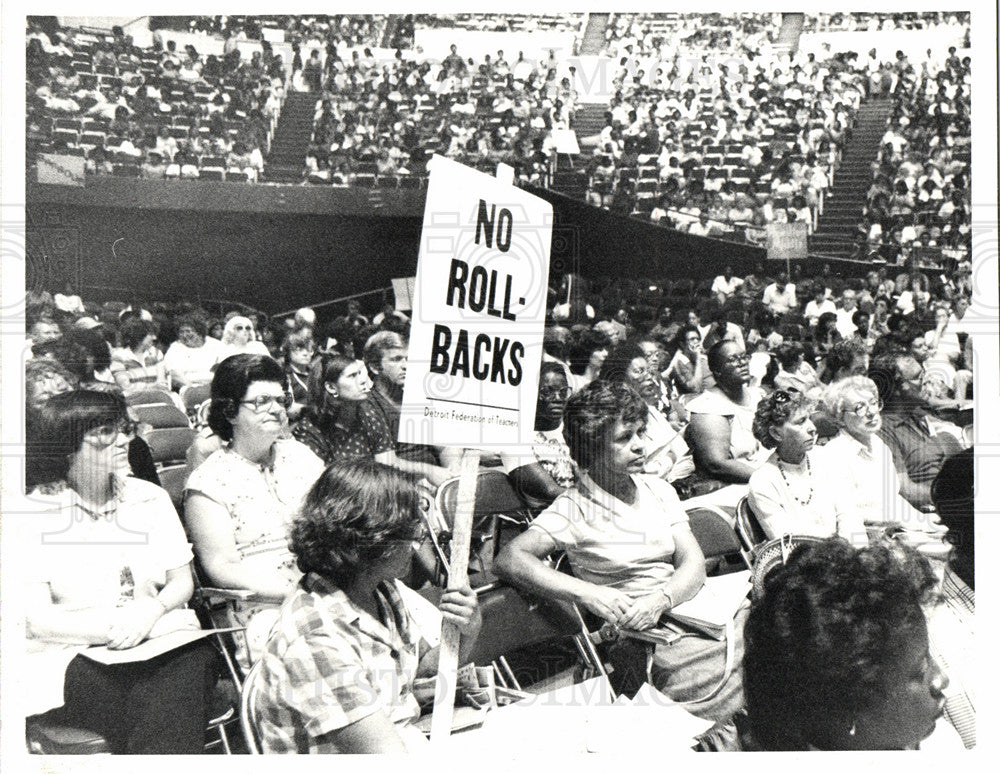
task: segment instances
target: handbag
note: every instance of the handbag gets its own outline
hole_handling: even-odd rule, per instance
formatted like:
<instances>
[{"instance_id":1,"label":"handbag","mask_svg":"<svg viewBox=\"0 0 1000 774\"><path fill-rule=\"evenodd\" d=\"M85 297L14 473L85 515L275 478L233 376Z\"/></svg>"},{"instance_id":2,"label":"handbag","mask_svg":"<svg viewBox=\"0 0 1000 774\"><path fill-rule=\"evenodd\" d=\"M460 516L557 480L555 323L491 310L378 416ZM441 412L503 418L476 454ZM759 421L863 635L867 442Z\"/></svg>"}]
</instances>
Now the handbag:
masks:
<instances>
[{"instance_id":1,"label":"handbag","mask_svg":"<svg viewBox=\"0 0 1000 774\"><path fill-rule=\"evenodd\" d=\"M779 537L766 542L753 549L752 572L752 600L758 600L763 592L764 580L768 573L777 566L784 564L794 548L801 545L821 542L821 538L803 535L794 535L787 533Z\"/></svg>"}]
</instances>

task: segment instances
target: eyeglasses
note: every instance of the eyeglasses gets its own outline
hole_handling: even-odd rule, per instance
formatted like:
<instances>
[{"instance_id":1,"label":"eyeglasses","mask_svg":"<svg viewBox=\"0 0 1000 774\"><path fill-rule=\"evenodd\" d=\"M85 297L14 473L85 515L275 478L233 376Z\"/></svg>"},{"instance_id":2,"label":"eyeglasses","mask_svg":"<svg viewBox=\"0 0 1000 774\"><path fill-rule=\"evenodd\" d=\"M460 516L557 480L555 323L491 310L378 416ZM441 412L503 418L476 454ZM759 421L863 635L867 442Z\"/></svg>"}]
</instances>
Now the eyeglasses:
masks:
<instances>
[{"instance_id":1,"label":"eyeglasses","mask_svg":"<svg viewBox=\"0 0 1000 774\"><path fill-rule=\"evenodd\" d=\"M749 363L750 359L749 355L745 353L741 353L730 357L725 360L726 364L736 365L740 365L744 364Z\"/></svg>"},{"instance_id":2,"label":"eyeglasses","mask_svg":"<svg viewBox=\"0 0 1000 774\"><path fill-rule=\"evenodd\" d=\"M255 412L260 413L272 405L277 405L283 409L289 408L293 402L293 397L289 392L285 392L280 396L270 395L262 395L250 400L241 401L239 405L247 405L252 407Z\"/></svg>"},{"instance_id":3,"label":"eyeglasses","mask_svg":"<svg viewBox=\"0 0 1000 774\"><path fill-rule=\"evenodd\" d=\"M85 433L84 438L88 440L96 446L100 448L105 448L111 446L117 441L119 434L123 435L127 438L131 438L136 433L136 424L130 420L123 420L113 425L109 424L100 426L92 429Z\"/></svg>"},{"instance_id":4,"label":"eyeglasses","mask_svg":"<svg viewBox=\"0 0 1000 774\"><path fill-rule=\"evenodd\" d=\"M877 413L881 411L883 407L883 400L878 400L876 401L860 402L854 405L850 410L856 417L865 417L869 412L873 413Z\"/></svg>"},{"instance_id":5,"label":"eyeglasses","mask_svg":"<svg viewBox=\"0 0 1000 774\"><path fill-rule=\"evenodd\" d=\"M792 397L788 392L781 390L777 390L772 397L773 403L777 406L783 405L791 401Z\"/></svg>"},{"instance_id":6,"label":"eyeglasses","mask_svg":"<svg viewBox=\"0 0 1000 774\"><path fill-rule=\"evenodd\" d=\"M559 399L563 400L568 398L571 392L568 386L567 387L557 388L545 388L539 389L538 393L539 397L547 399Z\"/></svg>"}]
</instances>

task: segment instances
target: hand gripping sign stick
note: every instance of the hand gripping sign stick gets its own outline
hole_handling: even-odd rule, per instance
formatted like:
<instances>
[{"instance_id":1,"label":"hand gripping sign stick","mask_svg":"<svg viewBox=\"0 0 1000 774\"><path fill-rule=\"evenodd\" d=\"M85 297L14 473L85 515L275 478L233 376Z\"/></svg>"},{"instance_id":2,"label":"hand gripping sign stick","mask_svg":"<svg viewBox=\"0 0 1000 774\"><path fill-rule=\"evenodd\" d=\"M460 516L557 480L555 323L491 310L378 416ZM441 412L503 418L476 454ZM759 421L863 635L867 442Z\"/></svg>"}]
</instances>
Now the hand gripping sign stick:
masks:
<instances>
[{"instance_id":1,"label":"hand gripping sign stick","mask_svg":"<svg viewBox=\"0 0 1000 774\"><path fill-rule=\"evenodd\" d=\"M456 513L451 541L451 558L447 589L456 589L467 584L469 554L480 454L480 450L465 448L461 461ZM448 738L451 732L457 676L460 634L458 629L453 623L442 621L441 637L437 679L431 726L431 742L438 743Z\"/></svg>"},{"instance_id":2,"label":"hand gripping sign stick","mask_svg":"<svg viewBox=\"0 0 1000 774\"><path fill-rule=\"evenodd\" d=\"M448 578L448 590L465 586L468 578L468 565L480 454L479 448L465 448L461 461L459 485L457 495L456 514L450 543L451 549L451 559ZM442 620L441 638L437 678L431 726L431 742L439 744L450 737L457 679L460 634L455 624ZM496 177L508 185L513 183L513 168L503 163L497 166Z\"/></svg>"}]
</instances>

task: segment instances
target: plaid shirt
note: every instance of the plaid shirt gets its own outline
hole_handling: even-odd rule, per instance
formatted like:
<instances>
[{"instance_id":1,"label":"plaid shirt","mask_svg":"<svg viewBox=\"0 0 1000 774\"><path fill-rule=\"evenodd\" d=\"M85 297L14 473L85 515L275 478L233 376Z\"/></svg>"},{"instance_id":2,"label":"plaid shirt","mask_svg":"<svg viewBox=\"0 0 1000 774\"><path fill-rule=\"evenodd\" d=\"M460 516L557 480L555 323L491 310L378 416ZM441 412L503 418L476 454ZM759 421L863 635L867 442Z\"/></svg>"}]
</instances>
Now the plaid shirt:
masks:
<instances>
[{"instance_id":1,"label":"plaid shirt","mask_svg":"<svg viewBox=\"0 0 1000 774\"><path fill-rule=\"evenodd\" d=\"M345 593L320 576L311 573L303 579L298 590L282 607L280 619L274 626L262 658L261 682L256 704L264 753L340 753L329 734L382 710L398 726L406 726L419 717L420 710L411 690L418 663L419 635L396 588L388 582L378 587L382 623L352 603Z\"/></svg>"}]
</instances>

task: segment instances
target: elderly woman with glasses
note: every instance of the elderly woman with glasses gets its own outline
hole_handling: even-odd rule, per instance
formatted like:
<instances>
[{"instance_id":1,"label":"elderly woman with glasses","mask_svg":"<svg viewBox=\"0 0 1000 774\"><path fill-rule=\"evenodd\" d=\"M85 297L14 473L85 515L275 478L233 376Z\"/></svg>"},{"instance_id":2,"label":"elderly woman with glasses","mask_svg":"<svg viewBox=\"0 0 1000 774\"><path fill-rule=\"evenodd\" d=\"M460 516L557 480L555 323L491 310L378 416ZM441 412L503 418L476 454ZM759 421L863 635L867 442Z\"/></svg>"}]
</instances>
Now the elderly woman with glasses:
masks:
<instances>
[{"instance_id":1,"label":"elderly woman with glasses","mask_svg":"<svg viewBox=\"0 0 1000 774\"><path fill-rule=\"evenodd\" d=\"M850 509L843 509L838 497L839 481L823 447L816 447L817 432L811 418L816 402L800 393L778 390L760 401L755 414L753 428L756 437L763 447L774 450L765 463L751 475L749 482L749 503L768 538L773 539L786 534L826 537L837 534L855 544L867 544L867 535L863 521Z\"/></svg>"},{"instance_id":2,"label":"elderly woman with glasses","mask_svg":"<svg viewBox=\"0 0 1000 774\"><path fill-rule=\"evenodd\" d=\"M220 356L220 361L235 354L251 354L266 355L270 354L263 342L257 340L256 333L253 323L249 318L242 316L234 316L226 322L222 336L222 350Z\"/></svg>"},{"instance_id":3,"label":"elderly woman with glasses","mask_svg":"<svg viewBox=\"0 0 1000 774\"><path fill-rule=\"evenodd\" d=\"M257 615L267 608L274 610L292 590L299 576L287 547L287 528L308 490L322 472L323 463L308 447L288 437L286 409L290 403L281 366L269 357L246 354L229 357L218 365L211 387L209 425L224 445L191 473L185 487L185 520L208 585L253 591L255 601L236 611L236 624L246 626L251 655L260 646L274 615ZM240 653L241 661L246 661L246 654Z\"/></svg>"},{"instance_id":4,"label":"elderly woman with glasses","mask_svg":"<svg viewBox=\"0 0 1000 774\"><path fill-rule=\"evenodd\" d=\"M197 753L203 749L213 665L212 649L203 640L148 658L110 666L82 656L91 645L125 652L152 637L182 628L198 628L193 613L182 609L192 594L191 551L167 493L153 484L128 476L128 442L134 430L121 397L110 393L82 390L55 395L40 407L38 420L29 425L28 458L47 457L48 480L31 493L37 510L26 525L5 517L4 530L26 527L18 542L22 550L25 622L28 639L27 685L33 685L28 703L36 711L62 705L47 717L47 722L91 729L103 735L114 753ZM51 678L62 675L58 685Z\"/></svg>"},{"instance_id":5,"label":"elderly woman with glasses","mask_svg":"<svg viewBox=\"0 0 1000 774\"><path fill-rule=\"evenodd\" d=\"M832 383L824 393L823 404L827 414L833 418L840 432L823 447L829 461L829 469L835 471L839 499L868 525L877 526L888 522L901 523L910 530L936 532L942 531L933 522L931 517L915 508L905 499L905 492L914 486L906 472L895 467L892 452L878 434L882 427L882 404L876 384L866 376L851 376Z\"/></svg>"}]
</instances>

